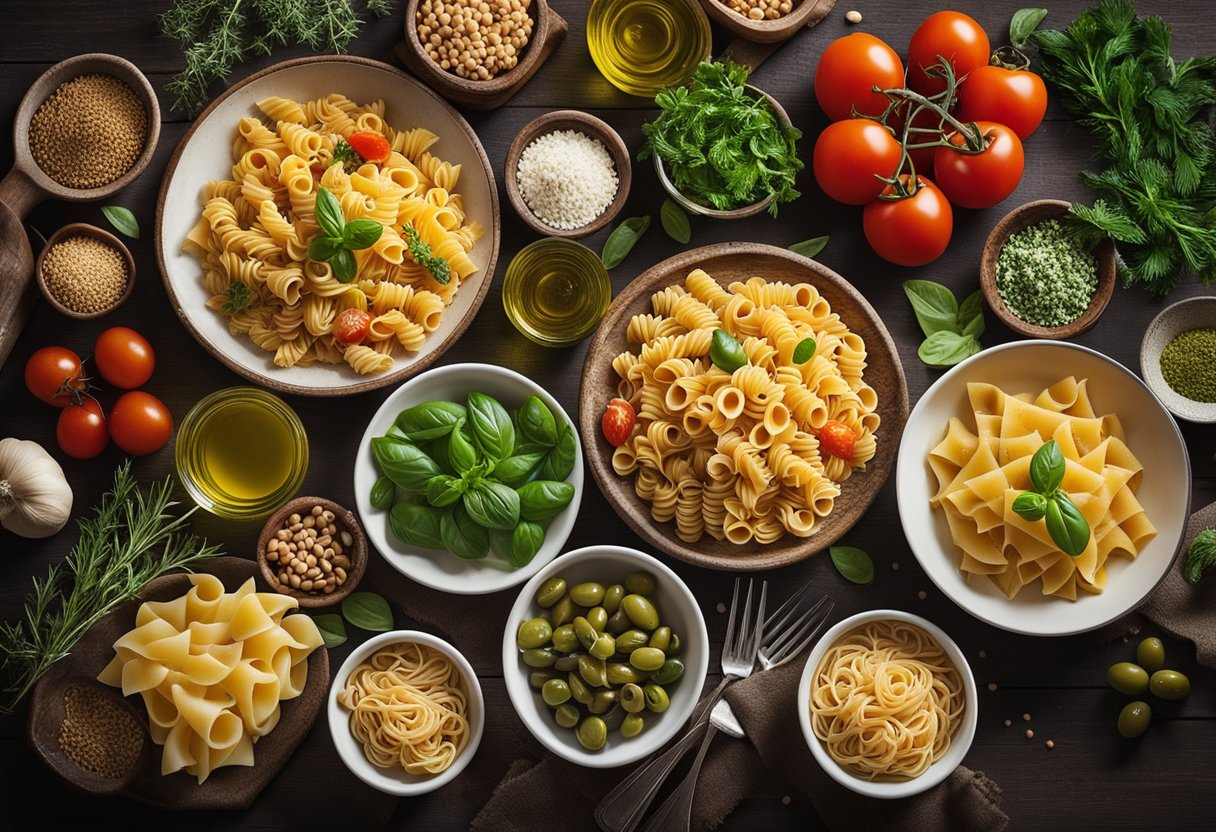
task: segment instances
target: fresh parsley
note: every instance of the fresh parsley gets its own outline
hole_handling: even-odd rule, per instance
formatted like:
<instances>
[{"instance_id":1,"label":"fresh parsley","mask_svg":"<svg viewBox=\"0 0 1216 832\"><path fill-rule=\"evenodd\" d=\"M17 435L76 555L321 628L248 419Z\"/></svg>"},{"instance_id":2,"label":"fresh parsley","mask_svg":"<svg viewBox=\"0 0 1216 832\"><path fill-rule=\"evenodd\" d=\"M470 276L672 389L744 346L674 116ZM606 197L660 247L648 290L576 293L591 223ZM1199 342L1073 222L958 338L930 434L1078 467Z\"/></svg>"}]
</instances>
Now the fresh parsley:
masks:
<instances>
[{"instance_id":1,"label":"fresh parsley","mask_svg":"<svg viewBox=\"0 0 1216 832\"><path fill-rule=\"evenodd\" d=\"M345 171L349 173L357 169L364 161L358 152L344 139L338 139L334 147L331 164L342 164Z\"/></svg>"},{"instance_id":2,"label":"fresh parsley","mask_svg":"<svg viewBox=\"0 0 1216 832\"><path fill-rule=\"evenodd\" d=\"M383 225L375 220L363 218L347 222L338 199L328 189L321 187L317 192L315 203L315 218L322 232L311 240L308 249L308 257L313 261L330 263L335 279L343 283L350 283L356 275L357 265L353 252L371 247L383 234Z\"/></svg>"},{"instance_id":3,"label":"fresh parsley","mask_svg":"<svg viewBox=\"0 0 1216 832\"><path fill-rule=\"evenodd\" d=\"M243 282L235 281L230 284L226 293L227 300L223 304L222 309L229 314L234 314L245 308L253 300L253 294L247 285Z\"/></svg>"},{"instance_id":4,"label":"fresh parsley","mask_svg":"<svg viewBox=\"0 0 1216 832\"><path fill-rule=\"evenodd\" d=\"M1216 529L1205 529L1197 535L1188 550L1184 566L1184 575L1190 583L1198 583L1204 571L1210 567L1216 565Z\"/></svg>"},{"instance_id":5,"label":"fresh parsley","mask_svg":"<svg viewBox=\"0 0 1216 832\"><path fill-rule=\"evenodd\" d=\"M422 240L420 234L413 225L407 223L403 228L410 256L417 263L427 269L435 281L442 285L447 285L450 280L450 265L447 260L434 254L429 244Z\"/></svg>"}]
</instances>

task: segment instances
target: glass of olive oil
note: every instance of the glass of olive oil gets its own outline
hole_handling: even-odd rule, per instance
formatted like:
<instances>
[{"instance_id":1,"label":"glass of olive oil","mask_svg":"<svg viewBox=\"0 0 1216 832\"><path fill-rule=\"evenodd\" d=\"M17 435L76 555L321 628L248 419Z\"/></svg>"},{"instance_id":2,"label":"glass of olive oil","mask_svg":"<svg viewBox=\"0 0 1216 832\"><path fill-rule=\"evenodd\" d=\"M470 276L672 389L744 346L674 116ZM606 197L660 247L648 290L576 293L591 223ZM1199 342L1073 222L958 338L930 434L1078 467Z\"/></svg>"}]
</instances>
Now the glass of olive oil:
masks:
<instances>
[{"instance_id":1,"label":"glass of olive oil","mask_svg":"<svg viewBox=\"0 0 1216 832\"><path fill-rule=\"evenodd\" d=\"M180 426L175 447L175 463L180 481L198 505L218 516L233 519L252 519L266 516L295 494L303 482L309 459L307 436L297 414L281 399L261 389L250 387L235 387L216 391L198 402L189 412Z\"/></svg>"},{"instance_id":2,"label":"glass of olive oil","mask_svg":"<svg viewBox=\"0 0 1216 832\"><path fill-rule=\"evenodd\" d=\"M529 245L519 252L508 266L503 283L503 303L507 316L522 334L542 346L559 347L574 344L591 334L606 311L611 298L611 285L607 271L598 255L582 244L564 238L544 238Z\"/></svg>"},{"instance_id":3,"label":"glass of olive oil","mask_svg":"<svg viewBox=\"0 0 1216 832\"><path fill-rule=\"evenodd\" d=\"M588 14L586 34L592 59L606 79L624 92L637 96L652 97L665 87L676 86L686 81L700 62L710 58L712 34L707 16L696 0L593 0Z\"/></svg>"}]
</instances>

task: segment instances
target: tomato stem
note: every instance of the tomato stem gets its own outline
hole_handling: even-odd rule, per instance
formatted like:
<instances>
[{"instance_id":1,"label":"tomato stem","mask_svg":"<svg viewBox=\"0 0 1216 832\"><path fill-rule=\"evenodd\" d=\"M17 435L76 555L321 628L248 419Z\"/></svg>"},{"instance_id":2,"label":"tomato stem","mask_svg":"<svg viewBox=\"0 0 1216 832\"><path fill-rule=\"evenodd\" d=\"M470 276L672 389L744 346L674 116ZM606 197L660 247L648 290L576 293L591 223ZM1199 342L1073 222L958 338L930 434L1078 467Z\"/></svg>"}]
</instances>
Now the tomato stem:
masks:
<instances>
[{"instance_id":1,"label":"tomato stem","mask_svg":"<svg viewBox=\"0 0 1216 832\"><path fill-rule=\"evenodd\" d=\"M989 60L990 65L1016 71L1028 70L1031 64L1029 57L1021 51L1012 46L1002 46L993 52Z\"/></svg>"}]
</instances>

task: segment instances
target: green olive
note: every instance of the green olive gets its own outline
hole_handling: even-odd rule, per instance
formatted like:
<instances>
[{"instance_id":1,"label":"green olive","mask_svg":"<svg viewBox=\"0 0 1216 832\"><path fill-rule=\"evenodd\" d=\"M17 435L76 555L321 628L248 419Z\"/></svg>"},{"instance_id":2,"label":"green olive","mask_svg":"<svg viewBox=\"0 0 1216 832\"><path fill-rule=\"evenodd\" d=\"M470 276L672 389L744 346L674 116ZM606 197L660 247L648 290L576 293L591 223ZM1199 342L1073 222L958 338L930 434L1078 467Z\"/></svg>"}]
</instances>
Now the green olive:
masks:
<instances>
[{"instance_id":1,"label":"green olive","mask_svg":"<svg viewBox=\"0 0 1216 832\"><path fill-rule=\"evenodd\" d=\"M651 631L657 628L660 622L658 612L654 605L645 597L639 594L629 594L622 601L621 608L625 613L631 623L636 627L647 631Z\"/></svg>"},{"instance_id":2,"label":"green olive","mask_svg":"<svg viewBox=\"0 0 1216 832\"><path fill-rule=\"evenodd\" d=\"M541 689L547 681L557 678L559 674L546 670L532 671L529 675L529 682L532 687L537 689Z\"/></svg>"},{"instance_id":3,"label":"green olive","mask_svg":"<svg viewBox=\"0 0 1216 832\"><path fill-rule=\"evenodd\" d=\"M650 680L661 685L667 685L672 683L679 679L683 675L685 668L684 664L680 659L674 658L669 658L664 662L660 668L651 673Z\"/></svg>"},{"instance_id":4,"label":"green olive","mask_svg":"<svg viewBox=\"0 0 1216 832\"><path fill-rule=\"evenodd\" d=\"M580 712L576 705L568 703L559 706L556 710L554 716L556 723L563 728L572 728L578 723L580 716Z\"/></svg>"},{"instance_id":5,"label":"green olive","mask_svg":"<svg viewBox=\"0 0 1216 832\"><path fill-rule=\"evenodd\" d=\"M543 618L534 618L520 623L517 632L517 646L523 650L541 647L548 643L552 636L552 628L549 622Z\"/></svg>"},{"instance_id":6,"label":"green olive","mask_svg":"<svg viewBox=\"0 0 1216 832\"><path fill-rule=\"evenodd\" d=\"M542 698L549 707L556 707L568 701L571 697L571 691L568 683L564 680L558 678L554 678L546 682L542 689Z\"/></svg>"},{"instance_id":7,"label":"green olive","mask_svg":"<svg viewBox=\"0 0 1216 832\"><path fill-rule=\"evenodd\" d=\"M598 637L598 633L595 629L585 617L580 616L573 619L573 628L578 641L585 650L590 650L595 643Z\"/></svg>"},{"instance_id":8,"label":"green olive","mask_svg":"<svg viewBox=\"0 0 1216 832\"><path fill-rule=\"evenodd\" d=\"M605 627L605 631L614 635L619 635L630 629L630 622L623 609L618 608L616 612L611 614Z\"/></svg>"},{"instance_id":9,"label":"green olive","mask_svg":"<svg viewBox=\"0 0 1216 832\"><path fill-rule=\"evenodd\" d=\"M619 584L613 584L606 589L602 605L608 613L610 615L619 609L620 603L626 593L623 585Z\"/></svg>"},{"instance_id":10,"label":"green olive","mask_svg":"<svg viewBox=\"0 0 1216 832\"><path fill-rule=\"evenodd\" d=\"M630 664L640 670L650 672L659 670L667 659L662 650L651 647L644 647L634 650L629 657Z\"/></svg>"},{"instance_id":11,"label":"green olive","mask_svg":"<svg viewBox=\"0 0 1216 832\"><path fill-rule=\"evenodd\" d=\"M1136 654L1137 663L1147 672L1151 674L1164 668L1165 660L1165 649L1162 641L1154 636L1142 640L1137 647Z\"/></svg>"},{"instance_id":12,"label":"green olive","mask_svg":"<svg viewBox=\"0 0 1216 832\"><path fill-rule=\"evenodd\" d=\"M639 571L632 573L626 577L624 584L625 588L628 593L648 596L654 593L656 586L656 578L652 573L645 571Z\"/></svg>"},{"instance_id":13,"label":"green olive","mask_svg":"<svg viewBox=\"0 0 1216 832\"><path fill-rule=\"evenodd\" d=\"M606 666L607 679L610 685L615 685L631 683L639 684L647 680L649 674L623 662L608 662Z\"/></svg>"},{"instance_id":14,"label":"green olive","mask_svg":"<svg viewBox=\"0 0 1216 832\"><path fill-rule=\"evenodd\" d=\"M580 646L572 624L566 624L553 630L552 636L553 648L560 652L569 653L574 651Z\"/></svg>"},{"instance_id":15,"label":"green olive","mask_svg":"<svg viewBox=\"0 0 1216 832\"><path fill-rule=\"evenodd\" d=\"M678 633L673 631L671 635L671 639L669 647L665 651L668 656L674 656L679 654L682 649L682 641Z\"/></svg>"},{"instance_id":16,"label":"green olive","mask_svg":"<svg viewBox=\"0 0 1216 832\"><path fill-rule=\"evenodd\" d=\"M563 673L577 670L578 653L573 653L561 656L553 663L553 669Z\"/></svg>"},{"instance_id":17,"label":"green olive","mask_svg":"<svg viewBox=\"0 0 1216 832\"><path fill-rule=\"evenodd\" d=\"M614 731L619 729L627 715L625 711L617 704L602 717L609 732Z\"/></svg>"},{"instance_id":18,"label":"green olive","mask_svg":"<svg viewBox=\"0 0 1216 832\"><path fill-rule=\"evenodd\" d=\"M630 629L616 637L615 646L616 652L627 655L637 648L647 646L649 639L648 635L644 631L636 629Z\"/></svg>"},{"instance_id":19,"label":"green olive","mask_svg":"<svg viewBox=\"0 0 1216 832\"><path fill-rule=\"evenodd\" d=\"M580 723L576 731L576 736L580 744L589 751L597 751L603 748L607 739L607 727L603 719L598 716L589 716Z\"/></svg>"},{"instance_id":20,"label":"green olive","mask_svg":"<svg viewBox=\"0 0 1216 832\"><path fill-rule=\"evenodd\" d=\"M1118 692L1133 696L1142 694L1147 690L1149 683L1149 676L1142 667L1129 662L1120 662L1110 667L1108 671L1108 680L1111 686Z\"/></svg>"},{"instance_id":21,"label":"green olive","mask_svg":"<svg viewBox=\"0 0 1216 832\"><path fill-rule=\"evenodd\" d=\"M670 627L662 626L653 632L649 639L648 646L666 652L670 646L672 633Z\"/></svg>"},{"instance_id":22,"label":"green olive","mask_svg":"<svg viewBox=\"0 0 1216 832\"><path fill-rule=\"evenodd\" d=\"M568 676L567 681L574 701L585 705L589 705L593 698L593 694L590 688L584 680L576 672L571 672Z\"/></svg>"},{"instance_id":23,"label":"green olive","mask_svg":"<svg viewBox=\"0 0 1216 832\"><path fill-rule=\"evenodd\" d=\"M558 601L554 605L549 611L548 616L552 627L557 628L571 621L575 615L575 606L569 595L565 595Z\"/></svg>"},{"instance_id":24,"label":"green olive","mask_svg":"<svg viewBox=\"0 0 1216 832\"><path fill-rule=\"evenodd\" d=\"M605 627L608 619L608 612L601 606L597 606L589 610L585 617L592 626L598 632L604 632Z\"/></svg>"},{"instance_id":25,"label":"green olive","mask_svg":"<svg viewBox=\"0 0 1216 832\"><path fill-rule=\"evenodd\" d=\"M523 651L522 656L524 663L530 667L539 668L545 668L552 667L558 657L552 650L541 648L534 648Z\"/></svg>"},{"instance_id":26,"label":"green olive","mask_svg":"<svg viewBox=\"0 0 1216 832\"><path fill-rule=\"evenodd\" d=\"M1152 674L1149 684L1150 691L1157 697L1168 700L1179 700L1185 698L1190 693L1190 681L1183 673L1171 670L1159 670Z\"/></svg>"},{"instance_id":27,"label":"green olive","mask_svg":"<svg viewBox=\"0 0 1216 832\"><path fill-rule=\"evenodd\" d=\"M551 608L566 594L567 584L563 577L556 576L548 579L540 586L535 596L535 602L541 607L547 609Z\"/></svg>"},{"instance_id":28,"label":"green olive","mask_svg":"<svg viewBox=\"0 0 1216 832\"><path fill-rule=\"evenodd\" d=\"M1119 715L1117 725L1119 733L1126 738L1137 738L1144 734L1151 722L1151 707L1144 701L1133 701L1124 706Z\"/></svg>"},{"instance_id":29,"label":"green olive","mask_svg":"<svg viewBox=\"0 0 1216 832\"><path fill-rule=\"evenodd\" d=\"M645 709L646 705L645 695L642 689L638 684L632 683L626 683L620 690L618 694L618 700L624 710L629 713L637 713Z\"/></svg>"},{"instance_id":30,"label":"green olive","mask_svg":"<svg viewBox=\"0 0 1216 832\"><path fill-rule=\"evenodd\" d=\"M629 713L622 721L620 727L620 732L623 737L627 738L631 738L641 733L645 726L644 717L638 713Z\"/></svg>"},{"instance_id":31,"label":"green olive","mask_svg":"<svg viewBox=\"0 0 1216 832\"><path fill-rule=\"evenodd\" d=\"M578 660L578 673L590 687L607 687L606 665L603 659L597 659L583 654Z\"/></svg>"},{"instance_id":32,"label":"green olive","mask_svg":"<svg viewBox=\"0 0 1216 832\"><path fill-rule=\"evenodd\" d=\"M646 702L647 709L655 713L661 713L667 710L671 704L669 698L664 688L657 684L649 683L644 686L643 690Z\"/></svg>"},{"instance_id":33,"label":"green olive","mask_svg":"<svg viewBox=\"0 0 1216 832\"><path fill-rule=\"evenodd\" d=\"M616 705L617 699L617 694L613 689L597 691L594 696L591 704L588 708L590 713L601 716L607 713Z\"/></svg>"},{"instance_id":34,"label":"green olive","mask_svg":"<svg viewBox=\"0 0 1216 832\"><path fill-rule=\"evenodd\" d=\"M588 608L600 605L605 595L605 589L603 585L595 582L585 582L573 586L570 590L570 595L574 603Z\"/></svg>"},{"instance_id":35,"label":"green olive","mask_svg":"<svg viewBox=\"0 0 1216 832\"><path fill-rule=\"evenodd\" d=\"M615 650L615 640L611 634L601 633L588 651L593 657L606 660L614 654Z\"/></svg>"}]
</instances>

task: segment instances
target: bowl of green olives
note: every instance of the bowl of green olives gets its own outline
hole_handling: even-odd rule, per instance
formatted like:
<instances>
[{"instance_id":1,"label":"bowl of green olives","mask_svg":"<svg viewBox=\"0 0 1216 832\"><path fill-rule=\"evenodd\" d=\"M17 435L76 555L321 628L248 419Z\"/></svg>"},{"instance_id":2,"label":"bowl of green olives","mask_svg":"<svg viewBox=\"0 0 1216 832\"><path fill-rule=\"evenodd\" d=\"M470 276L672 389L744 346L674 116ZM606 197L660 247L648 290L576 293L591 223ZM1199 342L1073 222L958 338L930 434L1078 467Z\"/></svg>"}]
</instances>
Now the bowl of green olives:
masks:
<instances>
[{"instance_id":1,"label":"bowl of green olives","mask_svg":"<svg viewBox=\"0 0 1216 832\"><path fill-rule=\"evenodd\" d=\"M637 550L615 546L593 546L572 551L550 562L524 586L512 609L503 638L503 668L509 698L524 724L546 748L563 758L587 767L608 768L636 762L662 747L688 720L700 695L708 667L709 648L706 625L696 598L680 578L660 561Z\"/></svg>"}]
</instances>

